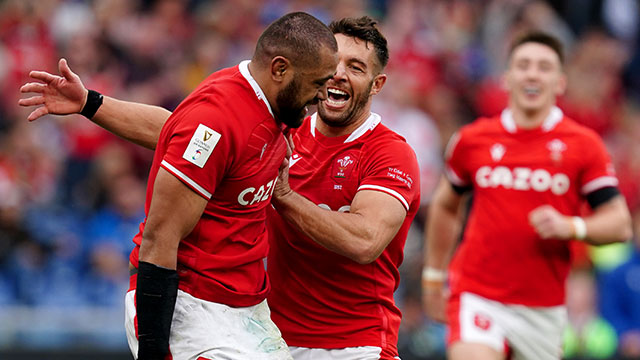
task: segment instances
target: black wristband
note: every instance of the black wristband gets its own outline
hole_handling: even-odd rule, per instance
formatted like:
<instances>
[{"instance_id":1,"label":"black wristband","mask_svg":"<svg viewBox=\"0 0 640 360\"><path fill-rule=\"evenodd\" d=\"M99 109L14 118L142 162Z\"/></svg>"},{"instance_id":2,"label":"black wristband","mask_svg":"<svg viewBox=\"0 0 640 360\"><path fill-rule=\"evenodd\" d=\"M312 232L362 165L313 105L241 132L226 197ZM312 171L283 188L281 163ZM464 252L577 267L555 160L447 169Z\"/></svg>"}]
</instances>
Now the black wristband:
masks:
<instances>
[{"instance_id":1,"label":"black wristband","mask_svg":"<svg viewBox=\"0 0 640 360\"><path fill-rule=\"evenodd\" d=\"M179 277L176 270L163 268L147 262L140 261L138 267L136 298L136 310L138 325L138 360L163 359L169 351L169 340L171 324L177 295Z\"/></svg>"},{"instance_id":2,"label":"black wristband","mask_svg":"<svg viewBox=\"0 0 640 360\"><path fill-rule=\"evenodd\" d=\"M103 95L96 91L92 90L88 90L87 100L80 114L91 120L103 102Z\"/></svg>"}]
</instances>

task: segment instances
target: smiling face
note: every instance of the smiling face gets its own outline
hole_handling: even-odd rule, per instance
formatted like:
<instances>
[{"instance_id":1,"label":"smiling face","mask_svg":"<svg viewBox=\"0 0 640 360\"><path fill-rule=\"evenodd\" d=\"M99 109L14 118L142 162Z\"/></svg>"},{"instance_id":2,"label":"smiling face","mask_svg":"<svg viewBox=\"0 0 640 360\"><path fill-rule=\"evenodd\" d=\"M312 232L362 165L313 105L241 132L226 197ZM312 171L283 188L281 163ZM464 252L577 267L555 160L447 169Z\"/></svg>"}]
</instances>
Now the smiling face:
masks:
<instances>
[{"instance_id":1,"label":"smiling face","mask_svg":"<svg viewBox=\"0 0 640 360\"><path fill-rule=\"evenodd\" d=\"M563 94L566 87L566 78L562 70L561 62L557 53L551 47L535 42L527 42L515 48L512 53L504 79L506 87L510 95L510 107L521 110L526 113L535 113L549 110L556 102L556 97Z\"/></svg>"},{"instance_id":2,"label":"smiling face","mask_svg":"<svg viewBox=\"0 0 640 360\"><path fill-rule=\"evenodd\" d=\"M377 62L375 51L373 46L362 40L339 33L335 34L338 45L338 52L339 62L334 76L327 83L327 99L319 102L318 107L318 113L322 121L332 127L346 127L352 125L356 126L368 118L372 96L380 91L386 79L386 75L379 73L381 67Z\"/></svg>"},{"instance_id":3,"label":"smiling face","mask_svg":"<svg viewBox=\"0 0 640 360\"><path fill-rule=\"evenodd\" d=\"M321 56L315 64L307 66L301 65L295 68L291 80L278 92L275 100L277 108L277 118L290 127L299 127L307 112L307 106L318 103L316 102L326 99L326 83L333 75L335 71L337 60L337 55L332 51L325 47L320 52Z\"/></svg>"}]
</instances>

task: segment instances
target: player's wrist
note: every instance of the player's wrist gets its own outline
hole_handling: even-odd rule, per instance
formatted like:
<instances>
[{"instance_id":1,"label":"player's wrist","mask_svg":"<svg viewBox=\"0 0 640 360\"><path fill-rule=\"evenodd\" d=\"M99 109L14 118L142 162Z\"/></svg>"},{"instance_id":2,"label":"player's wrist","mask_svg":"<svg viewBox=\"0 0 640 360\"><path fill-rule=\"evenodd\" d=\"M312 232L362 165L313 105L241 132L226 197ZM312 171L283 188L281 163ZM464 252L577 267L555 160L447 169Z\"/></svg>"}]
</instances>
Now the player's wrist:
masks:
<instances>
[{"instance_id":1,"label":"player's wrist","mask_svg":"<svg viewBox=\"0 0 640 360\"><path fill-rule=\"evenodd\" d=\"M138 324L138 360L161 359L169 352L169 340L172 318L178 291L179 277L176 270L164 268L148 262L139 261L138 268L136 296L136 312Z\"/></svg>"},{"instance_id":2,"label":"player's wrist","mask_svg":"<svg viewBox=\"0 0 640 360\"><path fill-rule=\"evenodd\" d=\"M422 271L422 281L423 289L428 290L438 290L443 288L446 282L447 278L447 274L446 270L439 269L429 266L425 266Z\"/></svg>"},{"instance_id":3,"label":"player's wrist","mask_svg":"<svg viewBox=\"0 0 640 360\"><path fill-rule=\"evenodd\" d=\"M86 98L80 114L91 120L98 110L103 103L103 95L96 91L92 90L87 90Z\"/></svg>"},{"instance_id":4,"label":"player's wrist","mask_svg":"<svg viewBox=\"0 0 640 360\"><path fill-rule=\"evenodd\" d=\"M292 196L296 193L286 184L276 184L276 188L273 193L272 202L277 209L279 205L280 206L286 206L287 203L291 201L295 201Z\"/></svg>"},{"instance_id":5,"label":"player's wrist","mask_svg":"<svg viewBox=\"0 0 640 360\"><path fill-rule=\"evenodd\" d=\"M574 216L571 218L571 222L573 230L573 237L578 240L583 240L586 238L587 234L587 229L586 224L583 218L578 216Z\"/></svg>"}]
</instances>

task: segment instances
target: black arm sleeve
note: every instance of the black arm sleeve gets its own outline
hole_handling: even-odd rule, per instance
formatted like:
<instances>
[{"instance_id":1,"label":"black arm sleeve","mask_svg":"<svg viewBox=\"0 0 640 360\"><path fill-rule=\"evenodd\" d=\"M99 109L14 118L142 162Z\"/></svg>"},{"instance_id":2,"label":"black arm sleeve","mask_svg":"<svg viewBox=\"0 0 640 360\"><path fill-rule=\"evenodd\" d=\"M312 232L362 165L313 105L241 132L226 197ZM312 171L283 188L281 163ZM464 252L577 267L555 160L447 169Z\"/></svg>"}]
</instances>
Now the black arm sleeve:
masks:
<instances>
[{"instance_id":1,"label":"black arm sleeve","mask_svg":"<svg viewBox=\"0 0 640 360\"><path fill-rule=\"evenodd\" d=\"M586 198L591 208L594 209L616 196L620 194L618 189L615 187L609 186L611 187L605 187L594 191L586 195Z\"/></svg>"},{"instance_id":2,"label":"black arm sleeve","mask_svg":"<svg viewBox=\"0 0 640 360\"><path fill-rule=\"evenodd\" d=\"M451 185L454 191L459 195L461 195L473 189L472 188L471 186L462 186L454 185L452 182Z\"/></svg>"},{"instance_id":3,"label":"black arm sleeve","mask_svg":"<svg viewBox=\"0 0 640 360\"><path fill-rule=\"evenodd\" d=\"M138 340L139 344L138 355L138 360L164 359L169 350L169 338L171 325L177 294L179 277L176 270L163 268L147 262L139 261L136 294L136 309L138 325Z\"/></svg>"}]
</instances>

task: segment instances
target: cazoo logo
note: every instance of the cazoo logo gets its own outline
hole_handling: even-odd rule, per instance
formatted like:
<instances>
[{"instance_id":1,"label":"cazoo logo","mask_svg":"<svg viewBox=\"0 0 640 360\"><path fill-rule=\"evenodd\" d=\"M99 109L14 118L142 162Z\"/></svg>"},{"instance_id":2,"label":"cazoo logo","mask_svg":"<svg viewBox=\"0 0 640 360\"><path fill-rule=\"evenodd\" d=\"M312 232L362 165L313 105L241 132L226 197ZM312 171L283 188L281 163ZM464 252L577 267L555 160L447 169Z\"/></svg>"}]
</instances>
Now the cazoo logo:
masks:
<instances>
[{"instance_id":1,"label":"cazoo logo","mask_svg":"<svg viewBox=\"0 0 640 360\"><path fill-rule=\"evenodd\" d=\"M267 201L272 194L275 188L277 178L270 181L266 184L260 186L256 191L256 187L250 187L245 189L239 194L237 199L239 204L243 206L252 205L257 202Z\"/></svg>"},{"instance_id":2,"label":"cazoo logo","mask_svg":"<svg viewBox=\"0 0 640 360\"><path fill-rule=\"evenodd\" d=\"M511 189L524 191L533 190L539 192L544 192L549 190L556 195L562 195L566 193L570 186L570 179L566 174L562 173L550 174L546 169L532 169L524 167L518 167L511 169L504 166L498 166L494 168L487 166L483 166L477 170L475 177L475 181L480 188L493 188L502 187L506 189Z\"/></svg>"}]
</instances>

